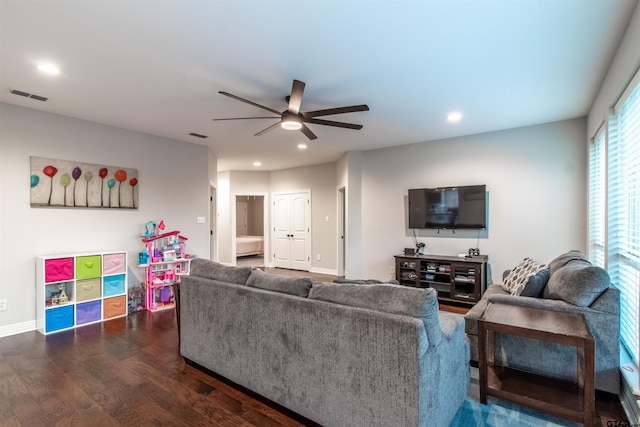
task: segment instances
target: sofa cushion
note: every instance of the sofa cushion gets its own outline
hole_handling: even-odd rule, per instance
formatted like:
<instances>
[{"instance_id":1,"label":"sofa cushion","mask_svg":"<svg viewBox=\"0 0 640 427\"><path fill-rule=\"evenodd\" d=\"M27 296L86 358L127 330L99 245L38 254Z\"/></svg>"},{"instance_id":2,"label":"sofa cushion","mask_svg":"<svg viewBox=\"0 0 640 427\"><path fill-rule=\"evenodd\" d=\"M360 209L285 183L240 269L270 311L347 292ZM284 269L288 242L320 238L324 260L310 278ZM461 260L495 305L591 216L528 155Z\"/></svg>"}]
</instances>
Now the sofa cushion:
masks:
<instances>
[{"instance_id":1,"label":"sofa cushion","mask_svg":"<svg viewBox=\"0 0 640 427\"><path fill-rule=\"evenodd\" d=\"M312 286L312 278L291 277L263 272L261 269L253 269L246 283L247 286L259 288L303 297L307 297Z\"/></svg>"},{"instance_id":2,"label":"sofa cushion","mask_svg":"<svg viewBox=\"0 0 640 427\"><path fill-rule=\"evenodd\" d=\"M549 263L549 266L551 275L571 261L584 261L589 262L587 258L578 250L572 250L568 252L561 255L557 257Z\"/></svg>"},{"instance_id":3,"label":"sofa cushion","mask_svg":"<svg viewBox=\"0 0 640 427\"><path fill-rule=\"evenodd\" d=\"M251 273L252 269L251 267L243 267L223 266L215 272L213 279L226 282L233 283L241 285L245 285L247 280Z\"/></svg>"},{"instance_id":4,"label":"sofa cushion","mask_svg":"<svg viewBox=\"0 0 640 427\"><path fill-rule=\"evenodd\" d=\"M517 295L525 297L532 297L536 298L541 297L550 277L550 268L544 268L539 271L533 275L529 276L527 282L520 288L516 289L516 292L512 292L512 295Z\"/></svg>"},{"instance_id":5,"label":"sofa cushion","mask_svg":"<svg viewBox=\"0 0 640 427\"><path fill-rule=\"evenodd\" d=\"M527 283L530 276L534 275L547 266L527 257L522 260L516 267L509 272L502 285L505 291L514 295L520 295Z\"/></svg>"},{"instance_id":6,"label":"sofa cushion","mask_svg":"<svg viewBox=\"0 0 640 427\"><path fill-rule=\"evenodd\" d=\"M228 266L212 261L199 258L191 260L190 267L190 275L198 276L236 284L245 285L248 278L251 273L251 267L238 267Z\"/></svg>"},{"instance_id":7,"label":"sofa cushion","mask_svg":"<svg viewBox=\"0 0 640 427\"><path fill-rule=\"evenodd\" d=\"M220 268L225 266L219 263L215 262L202 258L194 258L190 263L189 274L191 275L209 278L213 278L213 274Z\"/></svg>"},{"instance_id":8,"label":"sofa cushion","mask_svg":"<svg viewBox=\"0 0 640 427\"><path fill-rule=\"evenodd\" d=\"M574 305L582 307L590 306L610 285L610 281L608 273L603 269L593 265L587 261L576 259L570 261L563 266L552 273L544 293L545 298L554 299L559 299Z\"/></svg>"},{"instance_id":9,"label":"sofa cushion","mask_svg":"<svg viewBox=\"0 0 640 427\"><path fill-rule=\"evenodd\" d=\"M389 284L373 284L366 286L354 284L314 283L308 298L352 306L419 318L423 321L430 346L436 346L441 340L441 332L439 320L437 293L434 289L430 288L423 289L400 286Z\"/></svg>"}]
</instances>

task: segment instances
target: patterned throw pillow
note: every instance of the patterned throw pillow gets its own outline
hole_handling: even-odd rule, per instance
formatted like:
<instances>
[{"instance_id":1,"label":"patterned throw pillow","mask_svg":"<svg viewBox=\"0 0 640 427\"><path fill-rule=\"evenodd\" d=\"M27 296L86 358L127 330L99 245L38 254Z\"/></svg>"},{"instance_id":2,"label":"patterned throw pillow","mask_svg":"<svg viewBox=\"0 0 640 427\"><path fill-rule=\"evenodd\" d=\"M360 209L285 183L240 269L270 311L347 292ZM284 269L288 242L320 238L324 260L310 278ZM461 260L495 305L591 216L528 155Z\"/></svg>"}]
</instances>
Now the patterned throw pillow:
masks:
<instances>
[{"instance_id":1,"label":"patterned throw pillow","mask_svg":"<svg viewBox=\"0 0 640 427\"><path fill-rule=\"evenodd\" d=\"M546 268L546 265L538 263L537 261L527 257L522 260L507 276L504 280L503 287L504 290L509 293L516 296L521 294L527 284L529 277Z\"/></svg>"}]
</instances>

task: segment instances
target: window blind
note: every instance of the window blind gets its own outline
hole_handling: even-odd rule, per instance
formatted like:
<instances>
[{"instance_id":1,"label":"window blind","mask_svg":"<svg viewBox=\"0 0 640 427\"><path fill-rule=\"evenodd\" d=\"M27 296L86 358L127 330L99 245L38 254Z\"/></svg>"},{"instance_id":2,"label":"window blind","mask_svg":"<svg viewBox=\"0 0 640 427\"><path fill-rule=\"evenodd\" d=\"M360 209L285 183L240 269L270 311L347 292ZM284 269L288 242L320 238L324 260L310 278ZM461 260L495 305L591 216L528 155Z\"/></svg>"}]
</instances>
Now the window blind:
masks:
<instances>
[{"instance_id":1,"label":"window blind","mask_svg":"<svg viewBox=\"0 0 640 427\"><path fill-rule=\"evenodd\" d=\"M594 265L606 268L605 260L606 242L606 230L605 226L606 216L606 142L604 129L601 129L589 146L589 217L589 225L588 237L589 241L588 256Z\"/></svg>"},{"instance_id":2,"label":"window blind","mask_svg":"<svg viewBox=\"0 0 640 427\"><path fill-rule=\"evenodd\" d=\"M620 100L609 120L608 163L608 196L606 202L608 206L607 219L607 268L613 284L621 290L621 340L637 365L640 357L640 216L640 85L635 78L629 94Z\"/></svg>"}]
</instances>

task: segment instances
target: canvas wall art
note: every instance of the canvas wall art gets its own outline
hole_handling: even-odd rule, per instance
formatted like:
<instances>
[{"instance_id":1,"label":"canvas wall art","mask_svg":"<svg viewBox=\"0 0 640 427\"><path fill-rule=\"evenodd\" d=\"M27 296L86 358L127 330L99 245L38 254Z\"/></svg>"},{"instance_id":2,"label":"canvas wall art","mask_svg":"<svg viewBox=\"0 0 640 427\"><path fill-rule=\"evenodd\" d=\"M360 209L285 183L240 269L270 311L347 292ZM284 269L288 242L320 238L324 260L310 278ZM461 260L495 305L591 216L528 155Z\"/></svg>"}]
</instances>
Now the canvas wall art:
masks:
<instances>
[{"instance_id":1,"label":"canvas wall art","mask_svg":"<svg viewBox=\"0 0 640 427\"><path fill-rule=\"evenodd\" d=\"M31 189L30 202L32 207L110 208L125 209L138 209L138 171L135 169L37 157L30 157L31 168L30 185Z\"/></svg>"}]
</instances>

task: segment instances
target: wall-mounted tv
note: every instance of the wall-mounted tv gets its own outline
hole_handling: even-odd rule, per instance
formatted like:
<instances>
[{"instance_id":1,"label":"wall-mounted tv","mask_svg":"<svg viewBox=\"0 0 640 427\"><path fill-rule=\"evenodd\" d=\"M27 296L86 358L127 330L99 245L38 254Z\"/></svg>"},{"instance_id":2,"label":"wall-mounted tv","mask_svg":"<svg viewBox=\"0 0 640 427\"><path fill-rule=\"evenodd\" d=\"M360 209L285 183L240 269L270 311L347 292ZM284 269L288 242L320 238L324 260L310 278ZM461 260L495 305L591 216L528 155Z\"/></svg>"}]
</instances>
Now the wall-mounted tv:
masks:
<instances>
[{"instance_id":1,"label":"wall-mounted tv","mask_svg":"<svg viewBox=\"0 0 640 427\"><path fill-rule=\"evenodd\" d=\"M487 223L486 184L485 185L413 189L408 189L408 206L409 228L420 229L486 229Z\"/></svg>"}]
</instances>

